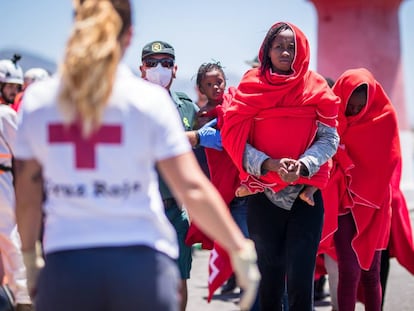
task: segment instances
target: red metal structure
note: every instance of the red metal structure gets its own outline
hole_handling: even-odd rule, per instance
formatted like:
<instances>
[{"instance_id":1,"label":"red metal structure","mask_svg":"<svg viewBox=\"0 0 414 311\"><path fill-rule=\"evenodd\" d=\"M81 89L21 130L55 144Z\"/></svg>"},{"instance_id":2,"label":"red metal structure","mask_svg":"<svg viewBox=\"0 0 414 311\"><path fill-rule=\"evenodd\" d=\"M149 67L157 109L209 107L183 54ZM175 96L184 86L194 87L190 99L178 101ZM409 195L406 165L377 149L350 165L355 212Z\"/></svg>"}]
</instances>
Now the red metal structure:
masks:
<instances>
[{"instance_id":1,"label":"red metal structure","mask_svg":"<svg viewBox=\"0 0 414 311\"><path fill-rule=\"evenodd\" d=\"M401 130L409 130L409 124L405 104L403 72L401 53L399 14L399 7L403 0L310 0L315 6L318 16L318 38L317 69L322 75L337 79L341 73L350 68L365 67L371 71L387 92L396 108Z\"/></svg>"}]
</instances>

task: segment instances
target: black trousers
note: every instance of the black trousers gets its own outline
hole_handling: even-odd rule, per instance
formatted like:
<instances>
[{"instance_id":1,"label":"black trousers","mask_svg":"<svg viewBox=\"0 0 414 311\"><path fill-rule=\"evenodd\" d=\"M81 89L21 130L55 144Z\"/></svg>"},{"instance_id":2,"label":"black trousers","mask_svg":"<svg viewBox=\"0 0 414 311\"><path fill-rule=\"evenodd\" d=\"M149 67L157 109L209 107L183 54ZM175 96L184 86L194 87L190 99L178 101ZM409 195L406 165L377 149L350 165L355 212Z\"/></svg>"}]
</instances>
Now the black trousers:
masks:
<instances>
[{"instance_id":1,"label":"black trousers","mask_svg":"<svg viewBox=\"0 0 414 311\"><path fill-rule=\"evenodd\" d=\"M179 303L178 289L179 285L179 276L176 262L164 254L145 246L127 246L123 247L107 247L62 251L57 252L46 255L46 264L40 275L36 300L36 311L117 311L122 310L135 311L178 311Z\"/></svg>"},{"instance_id":2,"label":"black trousers","mask_svg":"<svg viewBox=\"0 0 414 311\"><path fill-rule=\"evenodd\" d=\"M299 198L297 198L291 210L286 210L274 205L263 193L250 196L248 205L248 227L250 236L255 243L258 257L258 264L262 277L259 290L259 300L261 310L281 310L282 299L286 282L287 286L289 305L289 311L313 311L313 284L316 255L321 235L324 209L320 190L314 194L315 206L310 206Z\"/></svg>"}]
</instances>

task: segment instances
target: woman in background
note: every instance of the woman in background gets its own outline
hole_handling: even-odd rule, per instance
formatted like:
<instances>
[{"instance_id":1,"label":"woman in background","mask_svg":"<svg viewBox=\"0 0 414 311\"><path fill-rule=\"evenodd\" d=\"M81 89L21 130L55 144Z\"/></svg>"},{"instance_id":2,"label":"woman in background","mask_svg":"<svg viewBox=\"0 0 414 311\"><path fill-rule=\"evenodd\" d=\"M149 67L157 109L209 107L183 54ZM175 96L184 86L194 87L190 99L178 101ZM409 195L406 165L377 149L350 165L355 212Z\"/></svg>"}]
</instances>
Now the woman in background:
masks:
<instances>
[{"instance_id":1,"label":"woman in background","mask_svg":"<svg viewBox=\"0 0 414 311\"><path fill-rule=\"evenodd\" d=\"M396 113L388 97L382 87L369 71L364 68L346 70L338 79L332 90L341 98L341 102L338 119L338 130L341 140L338 152L333 159L334 165L345 169L334 171L330 182L337 183L337 191L326 192L328 200L330 195L336 195L338 210L338 229L335 233L334 239L338 263L338 306L340 311L350 311L355 309L359 284L366 310L376 311L381 310L381 294L380 271L381 251L387 248L390 234L391 220L391 205L393 190L393 176L401 162L401 154L397 118ZM342 175L343 179L336 175Z\"/></svg>"}]
</instances>

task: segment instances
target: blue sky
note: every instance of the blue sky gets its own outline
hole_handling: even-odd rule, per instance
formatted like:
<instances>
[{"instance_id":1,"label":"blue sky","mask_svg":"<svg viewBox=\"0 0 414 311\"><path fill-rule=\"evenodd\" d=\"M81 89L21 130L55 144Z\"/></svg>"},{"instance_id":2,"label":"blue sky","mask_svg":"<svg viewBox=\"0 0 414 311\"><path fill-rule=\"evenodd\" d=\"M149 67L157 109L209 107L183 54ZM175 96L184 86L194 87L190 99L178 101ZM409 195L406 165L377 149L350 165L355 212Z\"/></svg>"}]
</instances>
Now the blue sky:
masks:
<instances>
[{"instance_id":1,"label":"blue sky","mask_svg":"<svg viewBox=\"0 0 414 311\"><path fill-rule=\"evenodd\" d=\"M308 37L312 49L311 68L316 70L316 47L317 17L312 2L305 0L257 0L253 1L239 0L211 0L207 1L189 0L138 1L132 0L134 11L135 37L124 59L129 66L139 68L141 49L146 43L155 40L165 40L175 47L178 67L178 77L187 82L191 93L195 81L191 79L201 63L213 60L220 61L229 77L228 85L237 84L239 78L249 67L245 62L255 56L268 28L277 21L285 20L294 23L304 31ZM69 34L72 20L72 0L0 0L0 11L2 15L0 27L3 31L0 37L0 48L24 48L34 53L51 59L58 62L62 57L66 40ZM413 125L414 117L414 0L405 0L400 7L400 23L402 43L402 53L408 110ZM387 46L386 38L383 46Z\"/></svg>"}]
</instances>

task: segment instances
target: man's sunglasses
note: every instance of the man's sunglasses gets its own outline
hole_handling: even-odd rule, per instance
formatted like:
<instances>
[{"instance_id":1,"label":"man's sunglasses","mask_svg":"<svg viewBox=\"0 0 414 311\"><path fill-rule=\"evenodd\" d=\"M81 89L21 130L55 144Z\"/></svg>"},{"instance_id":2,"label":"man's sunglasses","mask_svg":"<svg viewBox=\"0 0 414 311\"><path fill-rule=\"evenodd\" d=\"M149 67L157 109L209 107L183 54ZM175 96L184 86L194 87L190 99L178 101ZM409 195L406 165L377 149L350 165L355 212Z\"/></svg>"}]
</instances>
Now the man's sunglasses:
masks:
<instances>
[{"instance_id":1,"label":"man's sunglasses","mask_svg":"<svg viewBox=\"0 0 414 311\"><path fill-rule=\"evenodd\" d=\"M144 65L147 67L155 67L160 63L162 67L169 68L173 67L174 65L174 60L173 60L169 58L156 59L154 58L147 58L143 60Z\"/></svg>"}]
</instances>

